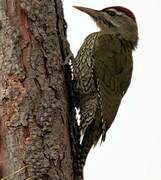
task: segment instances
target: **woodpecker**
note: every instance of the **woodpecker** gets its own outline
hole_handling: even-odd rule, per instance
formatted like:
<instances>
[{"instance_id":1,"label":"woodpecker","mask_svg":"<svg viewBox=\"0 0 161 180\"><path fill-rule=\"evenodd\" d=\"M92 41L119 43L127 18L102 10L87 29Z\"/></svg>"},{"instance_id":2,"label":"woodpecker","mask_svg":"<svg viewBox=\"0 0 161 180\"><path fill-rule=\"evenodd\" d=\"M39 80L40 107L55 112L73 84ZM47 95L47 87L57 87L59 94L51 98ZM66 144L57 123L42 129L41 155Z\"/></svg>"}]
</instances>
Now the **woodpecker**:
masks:
<instances>
[{"instance_id":1,"label":"woodpecker","mask_svg":"<svg viewBox=\"0 0 161 180\"><path fill-rule=\"evenodd\" d=\"M86 38L77 55L73 63L73 71L75 83L75 91L78 97L78 103L77 107L80 108L80 131L83 139L80 141L82 149L81 152L83 160L83 165L84 167L85 160L92 146L96 145L100 137L102 141L105 141L106 133L110 127L114 120L122 99L128 88L131 80L133 65L132 52L137 45L138 39L138 30L135 16L131 10L121 6L114 6L105 8L101 10L96 10L89 8L77 6L73 7L89 15L94 21L100 30L91 34Z\"/></svg>"}]
</instances>

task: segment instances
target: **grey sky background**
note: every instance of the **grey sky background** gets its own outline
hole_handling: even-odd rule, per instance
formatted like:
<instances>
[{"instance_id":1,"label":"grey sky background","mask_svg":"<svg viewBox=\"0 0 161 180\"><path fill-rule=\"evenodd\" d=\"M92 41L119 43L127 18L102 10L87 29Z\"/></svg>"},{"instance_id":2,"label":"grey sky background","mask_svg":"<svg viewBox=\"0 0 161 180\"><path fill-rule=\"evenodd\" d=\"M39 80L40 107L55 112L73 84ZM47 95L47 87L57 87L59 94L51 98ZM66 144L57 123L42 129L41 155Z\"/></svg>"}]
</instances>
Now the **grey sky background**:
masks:
<instances>
[{"instance_id":1,"label":"grey sky background","mask_svg":"<svg viewBox=\"0 0 161 180\"><path fill-rule=\"evenodd\" d=\"M75 55L83 42L86 36L91 33L98 30L94 22L85 14L80 12L72 7L73 5L77 5L89 7L97 9L101 9L108 6L117 5L125 6L130 9L135 13L138 24L139 34L139 42L138 47L133 54L134 60L134 68L132 80L130 87L123 100L116 118L115 121L107 134L106 142L101 145L99 143L96 148L90 152L85 169L85 180L161 180L161 0L155 0L151 1L145 0L140 1L138 0L105 0L63 0L65 15L68 25L68 39L71 45L71 48Z\"/></svg>"}]
</instances>

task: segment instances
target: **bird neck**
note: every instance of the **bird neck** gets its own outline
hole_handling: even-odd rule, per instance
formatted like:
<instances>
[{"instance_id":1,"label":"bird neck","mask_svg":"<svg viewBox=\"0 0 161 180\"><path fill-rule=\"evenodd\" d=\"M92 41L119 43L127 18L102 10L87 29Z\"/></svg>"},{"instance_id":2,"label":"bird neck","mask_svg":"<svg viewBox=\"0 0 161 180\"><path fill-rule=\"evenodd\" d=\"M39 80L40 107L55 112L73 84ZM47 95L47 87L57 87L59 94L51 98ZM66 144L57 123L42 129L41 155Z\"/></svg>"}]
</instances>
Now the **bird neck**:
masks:
<instances>
[{"instance_id":1,"label":"bird neck","mask_svg":"<svg viewBox=\"0 0 161 180\"><path fill-rule=\"evenodd\" d=\"M137 38L133 40L131 40L125 36L124 36L114 29L113 30L109 29L105 28L107 29L100 29L99 33L102 34L107 34L111 35L111 36L119 39L123 45L132 49L136 49L134 48L138 45L137 44L138 39Z\"/></svg>"}]
</instances>

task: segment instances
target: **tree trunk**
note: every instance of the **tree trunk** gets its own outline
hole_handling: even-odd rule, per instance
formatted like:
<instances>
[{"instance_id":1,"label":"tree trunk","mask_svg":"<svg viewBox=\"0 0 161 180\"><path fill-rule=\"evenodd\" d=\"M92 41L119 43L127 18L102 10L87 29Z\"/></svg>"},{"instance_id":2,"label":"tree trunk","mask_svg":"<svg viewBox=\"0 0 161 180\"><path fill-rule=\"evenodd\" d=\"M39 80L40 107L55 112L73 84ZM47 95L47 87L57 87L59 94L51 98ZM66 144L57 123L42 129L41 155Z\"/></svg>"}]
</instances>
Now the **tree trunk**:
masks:
<instances>
[{"instance_id":1,"label":"tree trunk","mask_svg":"<svg viewBox=\"0 0 161 180\"><path fill-rule=\"evenodd\" d=\"M47 0L43 1L37 0L0 0L0 89L0 174L0 178L16 180L32 179L45 180L73 180L73 159L71 153L69 130L69 108L67 91L67 87L64 75L65 69L61 64L65 59L67 55L66 30L66 26L63 17L63 12L61 0Z\"/></svg>"}]
</instances>

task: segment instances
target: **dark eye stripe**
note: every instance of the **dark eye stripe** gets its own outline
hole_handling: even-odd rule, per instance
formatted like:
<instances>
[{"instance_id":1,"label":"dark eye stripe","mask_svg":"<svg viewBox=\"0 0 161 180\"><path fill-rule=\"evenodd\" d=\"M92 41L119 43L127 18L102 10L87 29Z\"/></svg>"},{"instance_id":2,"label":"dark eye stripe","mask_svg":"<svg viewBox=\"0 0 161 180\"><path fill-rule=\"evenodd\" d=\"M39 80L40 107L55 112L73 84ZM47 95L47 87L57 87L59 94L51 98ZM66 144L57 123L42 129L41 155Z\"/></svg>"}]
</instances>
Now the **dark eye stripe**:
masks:
<instances>
[{"instance_id":1,"label":"dark eye stripe","mask_svg":"<svg viewBox=\"0 0 161 180\"><path fill-rule=\"evenodd\" d=\"M113 11L107 11L107 13L111 16L115 16L117 14Z\"/></svg>"},{"instance_id":2,"label":"dark eye stripe","mask_svg":"<svg viewBox=\"0 0 161 180\"><path fill-rule=\"evenodd\" d=\"M111 16L115 16L116 14L116 12L108 10L105 10L103 11L107 13Z\"/></svg>"}]
</instances>

